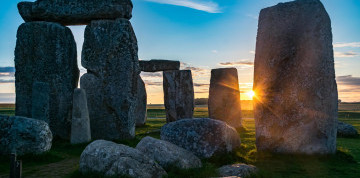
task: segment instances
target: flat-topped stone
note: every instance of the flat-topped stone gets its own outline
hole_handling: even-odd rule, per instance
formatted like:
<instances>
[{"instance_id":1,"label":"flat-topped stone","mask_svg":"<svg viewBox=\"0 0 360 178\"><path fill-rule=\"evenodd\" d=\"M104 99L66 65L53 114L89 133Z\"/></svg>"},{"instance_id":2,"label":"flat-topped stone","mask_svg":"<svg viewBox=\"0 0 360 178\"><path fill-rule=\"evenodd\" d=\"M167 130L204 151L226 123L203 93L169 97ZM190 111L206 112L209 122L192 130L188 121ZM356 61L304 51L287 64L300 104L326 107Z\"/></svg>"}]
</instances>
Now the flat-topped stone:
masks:
<instances>
[{"instance_id":1,"label":"flat-topped stone","mask_svg":"<svg viewBox=\"0 0 360 178\"><path fill-rule=\"evenodd\" d=\"M71 129L71 136L70 140L71 144L75 144L84 143L91 141L91 137L90 122L88 109L87 104L87 100L85 91L82 89L77 88L74 90L73 99L72 122Z\"/></svg>"},{"instance_id":2,"label":"flat-topped stone","mask_svg":"<svg viewBox=\"0 0 360 178\"><path fill-rule=\"evenodd\" d=\"M137 93L138 91L137 97L137 105L135 111L136 111L135 114L136 126L141 126L145 124L147 119L147 95L144 81L142 79L139 74L137 82Z\"/></svg>"},{"instance_id":3,"label":"flat-topped stone","mask_svg":"<svg viewBox=\"0 0 360 178\"><path fill-rule=\"evenodd\" d=\"M167 70L179 70L180 68L180 63L179 61L163 60L155 59L153 59L149 61L145 61L143 60L139 61L139 63L141 71L148 72L169 71Z\"/></svg>"},{"instance_id":4,"label":"flat-topped stone","mask_svg":"<svg viewBox=\"0 0 360 178\"><path fill-rule=\"evenodd\" d=\"M60 23L64 25L85 25L89 24L92 20L124 18L129 19L132 17L132 10L133 6L131 0L38 0L34 2L20 2L18 5L18 9L20 14L25 22L36 21L41 21L56 22Z\"/></svg>"}]
</instances>

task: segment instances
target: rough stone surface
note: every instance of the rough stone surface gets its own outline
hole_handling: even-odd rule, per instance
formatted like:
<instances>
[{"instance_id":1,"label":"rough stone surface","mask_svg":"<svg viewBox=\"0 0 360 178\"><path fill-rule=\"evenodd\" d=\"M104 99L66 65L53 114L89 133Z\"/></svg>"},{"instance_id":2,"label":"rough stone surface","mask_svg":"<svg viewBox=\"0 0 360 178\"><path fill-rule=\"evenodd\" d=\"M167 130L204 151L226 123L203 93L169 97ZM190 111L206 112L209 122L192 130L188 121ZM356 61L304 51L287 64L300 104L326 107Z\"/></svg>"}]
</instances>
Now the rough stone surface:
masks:
<instances>
[{"instance_id":1,"label":"rough stone surface","mask_svg":"<svg viewBox=\"0 0 360 178\"><path fill-rule=\"evenodd\" d=\"M229 125L235 128L242 128L241 117L241 110L240 95L238 77L238 73L236 68L223 68L221 69L213 69L211 72L211 77L210 84L208 105L209 115L210 118L224 121Z\"/></svg>"},{"instance_id":2,"label":"rough stone surface","mask_svg":"<svg viewBox=\"0 0 360 178\"><path fill-rule=\"evenodd\" d=\"M172 71L167 71L163 72L163 81L164 95L164 99L166 114L166 119L168 123L171 122L176 121L183 118L192 118L194 110L194 91L193 84L192 75L190 70L176 70Z\"/></svg>"},{"instance_id":3,"label":"rough stone surface","mask_svg":"<svg viewBox=\"0 0 360 178\"><path fill-rule=\"evenodd\" d=\"M50 92L50 88L48 83L40 82L35 82L33 83L32 92L32 118L45 121L46 122L49 124L50 122L49 114Z\"/></svg>"},{"instance_id":4,"label":"rough stone surface","mask_svg":"<svg viewBox=\"0 0 360 178\"><path fill-rule=\"evenodd\" d=\"M85 173L90 172L102 174L105 176L119 176L123 175L133 177L156 178L160 178L167 175L161 166L160 166L153 160L144 155L143 153L136 149L121 144L117 144L113 142L102 140L97 140L88 145L85 149L81 155L80 160L79 171Z\"/></svg>"},{"instance_id":5,"label":"rough stone surface","mask_svg":"<svg viewBox=\"0 0 360 178\"><path fill-rule=\"evenodd\" d=\"M178 61L165 60L161 60L153 59L154 60L147 61L141 60L143 61L139 61L139 63L141 71L148 72L169 71L167 70L179 70L180 68L180 62Z\"/></svg>"},{"instance_id":6,"label":"rough stone surface","mask_svg":"<svg viewBox=\"0 0 360 178\"><path fill-rule=\"evenodd\" d=\"M50 90L49 115L49 122L50 128L54 136L58 136L64 139L70 139L71 115L72 110L73 90L78 85L79 71L77 64L77 58L76 45L72 34L69 28L60 25L60 24L48 22L29 22L21 25L18 30L17 35L17 40L15 52L15 65L16 71L15 75L16 81L16 115L32 118L32 103L33 101L32 90L34 82L41 82L48 83Z\"/></svg>"},{"instance_id":7,"label":"rough stone surface","mask_svg":"<svg viewBox=\"0 0 360 178\"><path fill-rule=\"evenodd\" d=\"M252 165L242 164L235 164L231 165L227 165L223 166L218 169L217 169L219 176L228 177L228 176L243 177L247 177L252 175L250 174L253 174L257 172L257 168L256 167Z\"/></svg>"},{"instance_id":8,"label":"rough stone surface","mask_svg":"<svg viewBox=\"0 0 360 178\"><path fill-rule=\"evenodd\" d=\"M140 76L138 76L138 81L137 85L138 89L137 105L135 111L136 122L136 126L141 126L145 124L147 119L147 95L144 81L142 80Z\"/></svg>"},{"instance_id":9,"label":"rough stone surface","mask_svg":"<svg viewBox=\"0 0 360 178\"><path fill-rule=\"evenodd\" d=\"M323 5L317 0L298 0L287 3L281 3L275 6L263 9L260 13L256 48L254 76L254 90L256 94L254 107L256 126L256 143L258 151L266 151L286 153L319 154L336 153L336 125L338 105L337 85L335 79L332 37L330 19Z\"/></svg>"},{"instance_id":10,"label":"rough stone surface","mask_svg":"<svg viewBox=\"0 0 360 178\"><path fill-rule=\"evenodd\" d=\"M125 19L118 19L116 20L105 20L93 21L85 30L85 36L82 54L82 65L86 68L88 72L82 76L80 84L82 89L86 91L90 119L91 127L91 135L93 139L104 139L108 140L121 139L129 139L135 137L135 109L137 105L137 80L140 73L137 54L138 50L136 37L129 21Z\"/></svg>"},{"instance_id":11,"label":"rough stone surface","mask_svg":"<svg viewBox=\"0 0 360 178\"><path fill-rule=\"evenodd\" d=\"M52 134L48 125L45 121L15 116L8 116L0 115L0 154L7 155L12 153L16 153L17 155L32 154L39 154L50 150L52 143Z\"/></svg>"},{"instance_id":12,"label":"rough stone surface","mask_svg":"<svg viewBox=\"0 0 360 178\"><path fill-rule=\"evenodd\" d=\"M147 156L155 161L164 168L170 168L174 166L178 168L183 169L198 168L203 166L201 160L192 153L182 148L171 143L166 141L153 138L148 136L142 139L135 148L143 152Z\"/></svg>"},{"instance_id":13,"label":"rough stone surface","mask_svg":"<svg viewBox=\"0 0 360 178\"><path fill-rule=\"evenodd\" d=\"M172 143L194 153L197 156L201 158L208 158L216 154L230 152L234 149L239 147L241 142L238 134L236 130L222 121L206 118L202 118L200 119L184 119L174 122L169 123L165 125L161 128L161 139Z\"/></svg>"},{"instance_id":14,"label":"rough stone surface","mask_svg":"<svg viewBox=\"0 0 360 178\"><path fill-rule=\"evenodd\" d=\"M82 89L78 88L74 90L73 99L72 121L71 132L71 138L70 140L72 144L86 143L87 142L91 141L91 137L90 122L88 109L87 104L87 100L85 91Z\"/></svg>"},{"instance_id":15,"label":"rough stone surface","mask_svg":"<svg viewBox=\"0 0 360 178\"><path fill-rule=\"evenodd\" d=\"M355 127L349 124L339 121L337 123L337 136L342 137L354 137L358 136L358 132Z\"/></svg>"},{"instance_id":16,"label":"rough stone surface","mask_svg":"<svg viewBox=\"0 0 360 178\"><path fill-rule=\"evenodd\" d=\"M64 25L85 25L89 24L93 20L108 19L125 18L130 19L132 16L132 10L133 6L131 0L38 0L34 2L19 2L18 7L19 13L26 22L37 21L41 21L56 22L60 23Z\"/></svg>"}]
</instances>

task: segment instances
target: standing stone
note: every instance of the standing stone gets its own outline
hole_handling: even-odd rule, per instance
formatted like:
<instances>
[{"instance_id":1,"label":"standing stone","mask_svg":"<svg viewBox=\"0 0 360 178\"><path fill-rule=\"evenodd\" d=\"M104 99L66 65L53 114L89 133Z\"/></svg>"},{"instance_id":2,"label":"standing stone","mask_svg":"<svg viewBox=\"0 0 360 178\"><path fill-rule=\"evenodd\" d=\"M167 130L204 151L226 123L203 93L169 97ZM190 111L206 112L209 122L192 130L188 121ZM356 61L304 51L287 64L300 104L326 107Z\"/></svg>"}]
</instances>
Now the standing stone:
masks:
<instances>
[{"instance_id":1,"label":"standing stone","mask_svg":"<svg viewBox=\"0 0 360 178\"><path fill-rule=\"evenodd\" d=\"M50 150L52 145L52 141L53 137L48 124L44 121L28 118L16 116L8 116L0 115L0 155L8 155L14 153L18 155L31 154L40 154Z\"/></svg>"},{"instance_id":2,"label":"standing stone","mask_svg":"<svg viewBox=\"0 0 360 178\"><path fill-rule=\"evenodd\" d=\"M85 91L82 89L78 88L74 90L73 99L73 109L72 116L71 137L71 144L75 144L84 143L91 141L91 137L90 122L87 104L86 95Z\"/></svg>"},{"instance_id":3,"label":"standing stone","mask_svg":"<svg viewBox=\"0 0 360 178\"><path fill-rule=\"evenodd\" d=\"M164 71L163 76L164 99L166 114L166 119L168 123L179 120L185 118L192 118L194 110L194 91L191 70L175 70L173 71Z\"/></svg>"},{"instance_id":4,"label":"standing stone","mask_svg":"<svg viewBox=\"0 0 360 178\"><path fill-rule=\"evenodd\" d=\"M260 13L256 49L255 63L254 90L257 96L255 100L256 142L258 151L266 151L286 153L320 154L335 153L336 143L338 102L337 87L335 79L331 24L330 19L322 3L318 0L298 0L287 3L281 3L275 6L263 9Z\"/></svg>"},{"instance_id":5,"label":"standing stone","mask_svg":"<svg viewBox=\"0 0 360 178\"><path fill-rule=\"evenodd\" d=\"M179 70L180 68L180 61L163 60L153 59L149 61L143 61L145 60L139 61L139 63L141 71L148 72L169 71L167 70Z\"/></svg>"},{"instance_id":6,"label":"standing stone","mask_svg":"<svg viewBox=\"0 0 360 178\"><path fill-rule=\"evenodd\" d=\"M32 90L32 114L31 114L34 119L42 120L49 124L50 121L49 116L49 107L50 97L49 99L50 93L50 88L48 83L40 82L34 82Z\"/></svg>"},{"instance_id":7,"label":"standing stone","mask_svg":"<svg viewBox=\"0 0 360 178\"><path fill-rule=\"evenodd\" d=\"M208 111L209 109L209 117L213 119L221 120L225 122L229 125L235 128L242 128L241 117L241 107L239 86L237 68L224 68L222 69L213 69L211 72L211 76L209 94Z\"/></svg>"},{"instance_id":8,"label":"standing stone","mask_svg":"<svg viewBox=\"0 0 360 178\"><path fill-rule=\"evenodd\" d=\"M144 81L142 79L139 75L138 78L138 84L137 82L138 91L137 105L135 111L136 122L136 126L141 126L145 124L147 119L147 95Z\"/></svg>"},{"instance_id":9,"label":"standing stone","mask_svg":"<svg viewBox=\"0 0 360 178\"><path fill-rule=\"evenodd\" d=\"M56 22L60 23L64 25L85 25L89 24L92 20L107 19L125 18L130 19L132 16L132 11L133 5L131 0L38 0L34 2L19 2L18 7L19 13L26 22L35 21L43 21Z\"/></svg>"},{"instance_id":10,"label":"standing stone","mask_svg":"<svg viewBox=\"0 0 360 178\"><path fill-rule=\"evenodd\" d=\"M15 75L16 81L16 116L32 117L32 105L37 99L33 99L33 93L32 89L35 82L43 82L48 84L50 89L49 112L49 122L50 128L54 136L58 136L64 139L70 139L70 134L73 91L76 87L78 83L79 71L77 64L77 57L76 46L73 35L69 28L60 25L60 24L48 22L29 22L21 25L18 30L17 35L17 40L15 52L15 65L16 71Z\"/></svg>"},{"instance_id":11,"label":"standing stone","mask_svg":"<svg viewBox=\"0 0 360 178\"><path fill-rule=\"evenodd\" d=\"M122 139L129 139L135 137L135 109L137 105L138 76L140 72L138 61L138 50L137 41L132 27L129 21L125 19L118 19L116 20L105 20L93 21L85 28L85 36L82 54L82 65L86 68L88 72L82 76L80 84L82 89L86 91L91 127L91 136L95 139L105 139L109 140Z\"/></svg>"}]
</instances>

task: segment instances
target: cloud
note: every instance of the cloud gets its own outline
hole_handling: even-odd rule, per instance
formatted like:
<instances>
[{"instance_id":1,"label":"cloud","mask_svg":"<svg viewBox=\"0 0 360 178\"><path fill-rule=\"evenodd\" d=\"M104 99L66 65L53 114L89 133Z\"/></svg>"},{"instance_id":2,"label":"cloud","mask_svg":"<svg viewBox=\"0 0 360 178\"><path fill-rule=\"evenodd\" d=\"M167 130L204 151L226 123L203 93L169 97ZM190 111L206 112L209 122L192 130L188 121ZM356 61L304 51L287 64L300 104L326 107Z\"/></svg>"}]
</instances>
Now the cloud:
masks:
<instances>
[{"instance_id":1,"label":"cloud","mask_svg":"<svg viewBox=\"0 0 360 178\"><path fill-rule=\"evenodd\" d=\"M8 80L0 79L0 83L15 83L15 80L13 79Z\"/></svg>"},{"instance_id":2,"label":"cloud","mask_svg":"<svg viewBox=\"0 0 360 178\"><path fill-rule=\"evenodd\" d=\"M210 13L221 13L221 11L218 4L211 1L197 0L144 0L147 1L162 4L166 4L178 6L187 7L193 9Z\"/></svg>"},{"instance_id":3,"label":"cloud","mask_svg":"<svg viewBox=\"0 0 360 178\"><path fill-rule=\"evenodd\" d=\"M153 72L155 73L149 72L141 72L141 74L140 74L142 78L152 77L153 78L161 78L163 76L162 73L163 72Z\"/></svg>"},{"instance_id":4,"label":"cloud","mask_svg":"<svg viewBox=\"0 0 360 178\"><path fill-rule=\"evenodd\" d=\"M196 87L209 87L209 84L199 83L194 83L193 85Z\"/></svg>"},{"instance_id":5,"label":"cloud","mask_svg":"<svg viewBox=\"0 0 360 178\"><path fill-rule=\"evenodd\" d=\"M337 52L335 51L334 53L334 57L354 57L359 55L360 54L355 52L349 51L351 52Z\"/></svg>"},{"instance_id":6,"label":"cloud","mask_svg":"<svg viewBox=\"0 0 360 178\"><path fill-rule=\"evenodd\" d=\"M251 14L246 14L246 16L251 18L255 20L258 20L258 16Z\"/></svg>"},{"instance_id":7,"label":"cloud","mask_svg":"<svg viewBox=\"0 0 360 178\"><path fill-rule=\"evenodd\" d=\"M334 48L347 47L360 47L360 42L354 42L346 43L338 42L334 44L333 45Z\"/></svg>"},{"instance_id":8,"label":"cloud","mask_svg":"<svg viewBox=\"0 0 360 178\"><path fill-rule=\"evenodd\" d=\"M255 54L255 51L249 51L249 53L254 54Z\"/></svg>"},{"instance_id":9,"label":"cloud","mask_svg":"<svg viewBox=\"0 0 360 178\"><path fill-rule=\"evenodd\" d=\"M15 71L15 67L0 67L0 73L14 73Z\"/></svg>"},{"instance_id":10,"label":"cloud","mask_svg":"<svg viewBox=\"0 0 360 178\"><path fill-rule=\"evenodd\" d=\"M145 85L148 86L162 86L163 84L163 82L158 81L144 80Z\"/></svg>"},{"instance_id":11,"label":"cloud","mask_svg":"<svg viewBox=\"0 0 360 178\"><path fill-rule=\"evenodd\" d=\"M211 52L216 54L217 53L219 52L216 50L212 50Z\"/></svg>"},{"instance_id":12,"label":"cloud","mask_svg":"<svg viewBox=\"0 0 360 178\"><path fill-rule=\"evenodd\" d=\"M359 86L360 88L360 77L354 77L351 75L346 75L344 76L338 76L336 79L338 84L340 85L355 86Z\"/></svg>"},{"instance_id":13,"label":"cloud","mask_svg":"<svg viewBox=\"0 0 360 178\"><path fill-rule=\"evenodd\" d=\"M254 66L254 62L248 61L241 60L243 61L231 62L227 62L219 63L220 66L247 66L249 67Z\"/></svg>"}]
</instances>

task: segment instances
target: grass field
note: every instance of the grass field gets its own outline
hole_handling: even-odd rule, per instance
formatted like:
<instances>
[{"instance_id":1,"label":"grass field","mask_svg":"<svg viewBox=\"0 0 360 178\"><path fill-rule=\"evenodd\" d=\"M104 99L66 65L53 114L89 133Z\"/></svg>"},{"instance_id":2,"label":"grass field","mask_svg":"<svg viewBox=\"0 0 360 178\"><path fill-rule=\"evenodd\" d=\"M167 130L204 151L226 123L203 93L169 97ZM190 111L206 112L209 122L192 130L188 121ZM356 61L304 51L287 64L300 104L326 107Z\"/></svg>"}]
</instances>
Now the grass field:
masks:
<instances>
[{"instance_id":1,"label":"grass field","mask_svg":"<svg viewBox=\"0 0 360 178\"><path fill-rule=\"evenodd\" d=\"M259 173L252 177L312 177L316 178L321 177L360 177L360 138L337 138L337 144L338 150L335 155L319 156L287 155L264 153L257 153L255 145L255 128L252 110L245 110L242 112L244 119L244 124L248 130L239 133L242 141L242 147L231 153L217 156L213 158L202 160L204 167L199 169L182 170L174 169L167 170L169 177L217 177L216 168L224 164L241 163L255 164L259 169ZM50 151L42 155L27 155L19 158L23 161L23 177L101 177L97 175L83 175L79 173L78 168L79 156L87 144L76 145L72 145L63 140L54 140L52 148ZM146 125L136 129L136 138L131 140L121 141L116 142L134 147L143 137L148 136L159 138L161 126L166 123L165 119L149 119ZM352 110L348 111L341 110L339 113L339 120L352 124L360 131L360 112ZM4 156L0 158L0 177L8 177L9 163L8 157ZM154 107L149 107L148 114L148 118L161 117L165 117L164 109L160 106ZM200 106L195 109L195 117L207 117L207 106ZM0 114L6 114L13 115L14 111L14 107L1 107Z\"/></svg>"}]
</instances>

